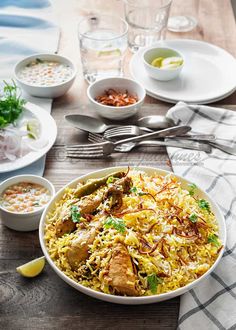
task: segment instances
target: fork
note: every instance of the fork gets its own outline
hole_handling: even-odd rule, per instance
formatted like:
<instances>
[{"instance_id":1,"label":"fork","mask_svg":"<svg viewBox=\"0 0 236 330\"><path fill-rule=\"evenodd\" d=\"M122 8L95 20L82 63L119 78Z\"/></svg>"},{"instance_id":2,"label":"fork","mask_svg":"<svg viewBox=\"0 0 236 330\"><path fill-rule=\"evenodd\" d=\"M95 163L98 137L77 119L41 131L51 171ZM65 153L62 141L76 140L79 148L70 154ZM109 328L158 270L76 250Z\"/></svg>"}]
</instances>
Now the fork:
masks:
<instances>
[{"instance_id":1,"label":"fork","mask_svg":"<svg viewBox=\"0 0 236 330\"><path fill-rule=\"evenodd\" d=\"M131 151L133 148L142 146L145 147L179 147L184 148L201 151L206 151L204 152L210 153L212 148L208 145L206 144L193 141L187 141L183 143L182 141L168 141L148 140L143 140L145 141L131 142L124 143L115 147L114 151L123 153ZM89 134L88 139L90 142L97 143L105 141L103 137L98 134L90 133Z\"/></svg>"},{"instance_id":2,"label":"fork","mask_svg":"<svg viewBox=\"0 0 236 330\"><path fill-rule=\"evenodd\" d=\"M144 134L145 130L147 132L153 132L155 131L145 127L140 127L132 125L128 125L130 126L119 126L115 128L108 129L108 130L104 132L103 137L106 139L110 140L118 138L124 136L136 136ZM210 141L214 141L215 139L215 135L211 134L196 134L198 133L187 136L185 137L188 139L200 141L201 140ZM180 138L182 137L177 137Z\"/></svg>"},{"instance_id":3,"label":"fork","mask_svg":"<svg viewBox=\"0 0 236 330\"><path fill-rule=\"evenodd\" d=\"M85 145L74 145L66 147L67 156L73 158L97 158L107 156L111 154L115 149L115 147L124 143L130 142L134 142L150 138L157 137L162 137L175 135L176 136L185 134L191 130L191 127L187 126L176 126L155 132L149 133L139 136L121 140L116 142L106 141L100 143Z\"/></svg>"},{"instance_id":4,"label":"fork","mask_svg":"<svg viewBox=\"0 0 236 330\"><path fill-rule=\"evenodd\" d=\"M116 137L118 138L122 136L136 136L144 134L146 132L153 132L155 131L146 127L140 127L133 125L127 125L125 126L120 126L113 128L111 128L104 132L104 138L109 139L116 138Z\"/></svg>"}]
</instances>

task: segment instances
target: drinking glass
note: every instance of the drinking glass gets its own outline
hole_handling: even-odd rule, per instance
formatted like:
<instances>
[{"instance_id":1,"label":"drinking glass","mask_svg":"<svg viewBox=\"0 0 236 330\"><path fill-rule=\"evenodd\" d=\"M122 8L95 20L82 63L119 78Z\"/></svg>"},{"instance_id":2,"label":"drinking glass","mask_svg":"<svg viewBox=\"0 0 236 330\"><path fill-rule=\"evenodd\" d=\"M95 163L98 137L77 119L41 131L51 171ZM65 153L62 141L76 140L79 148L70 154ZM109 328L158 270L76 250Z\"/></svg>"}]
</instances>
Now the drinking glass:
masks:
<instances>
[{"instance_id":1,"label":"drinking glass","mask_svg":"<svg viewBox=\"0 0 236 330\"><path fill-rule=\"evenodd\" d=\"M171 12L171 15L168 21L168 30L172 32L187 32L193 30L197 25L197 19L195 18L195 14L197 14L199 9L199 0L189 0L184 2L184 4L182 0L174 0ZM174 16L172 12L174 9Z\"/></svg>"},{"instance_id":2,"label":"drinking glass","mask_svg":"<svg viewBox=\"0 0 236 330\"><path fill-rule=\"evenodd\" d=\"M141 47L148 46L156 42L156 41L165 39L165 37L170 8L172 0L124 0L125 18L129 26L128 40L128 44L131 51L135 52Z\"/></svg>"},{"instance_id":3,"label":"drinking glass","mask_svg":"<svg viewBox=\"0 0 236 330\"><path fill-rule=\"evenodd\" d=\"M84 18L79 24L78 30L80 47L80 51L84 77L89 83L91 83L98 79L111 76L123 76L123 61L127 47L127 38L128 26L126 22L119 17L107 15L92 15Z\"/></svg>"}]
</instances>

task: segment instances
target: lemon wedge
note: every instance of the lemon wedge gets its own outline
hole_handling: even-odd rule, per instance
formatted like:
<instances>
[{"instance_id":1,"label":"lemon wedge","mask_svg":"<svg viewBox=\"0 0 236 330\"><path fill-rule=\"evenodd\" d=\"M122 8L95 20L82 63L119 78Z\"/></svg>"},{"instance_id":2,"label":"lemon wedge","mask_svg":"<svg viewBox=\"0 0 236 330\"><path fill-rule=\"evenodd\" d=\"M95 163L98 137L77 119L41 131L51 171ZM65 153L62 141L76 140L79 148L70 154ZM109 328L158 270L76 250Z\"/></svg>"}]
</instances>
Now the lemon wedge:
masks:
<instances>
[{"instance_id":1,"label":"lemon wedge","mask_svg":"<svg viewBox=\"0 0 236 330\"><path fill-rule=\"evenodd\" d=\"M103 50L98 52L98 57L105 56L109 56L113 55L116 56L120 56L121 54L121 53L120 49L116 48L118 49L108 50Z\"/></svg>"},{"instance_id":2,"label":"lemon wedge","mask_svg":"<svg viewBox=\"0 0 236 330\"><path fill-rule=\"evenodd\" d=\"M42 271L45 265L45 258L44 256L33 260L18 267L16 269L18 273L25 277L34 277L40 274Z\"/></svg>"},{"instance_id":3,"label":"lemon wedge","mask_svg":"<svg viewBox=\"0 0 236 330\"><path fill-rule=\"evenodd\" d=\"M28 120L27 126L28 136L33 139L37 139L39 137L40 131L40 125L38 121L33 119L29 121Z\"/></svg>"},{"instance_id":4,"label":"lemon wedge","mask_svg":"<svg viewBox=\"0 0 236 330\"><path fill-rule=\"evenodd\" d=\"M160 68L162 64L162 62L164 58L162 57L157 57L159 58L155 58L151 63L152 66L159 67Z\"/></svg>"},{"instance_id":5,"label":"lemon wedge","mask_svg":"<svg viewBox=\"0 0 236 330\"><path fill-rule=\"evenodd\" d=\"M163 59L161 67L162 66L163 68L169 66L167 65L172 65L174 64L176 66L181 66L183 63L183 59L180 57L170 57Z\"/></svg>"}]
</instances>

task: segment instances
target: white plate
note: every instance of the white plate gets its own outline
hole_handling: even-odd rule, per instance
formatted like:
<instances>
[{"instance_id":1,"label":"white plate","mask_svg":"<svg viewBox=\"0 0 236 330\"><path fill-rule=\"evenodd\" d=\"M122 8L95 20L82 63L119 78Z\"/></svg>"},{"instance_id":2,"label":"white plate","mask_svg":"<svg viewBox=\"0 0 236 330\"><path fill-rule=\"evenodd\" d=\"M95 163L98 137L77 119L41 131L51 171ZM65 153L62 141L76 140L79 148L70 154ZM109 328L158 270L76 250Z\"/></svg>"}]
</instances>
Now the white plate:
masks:
<instances>
[{"instance_id":1,"label":"white plate","mask_svg":"<svg viewBox=\"0 0 236 330\"><path fill-rule=\"evenodd\" d=\"M18 158L14 161L5 160L0 162L0 173L10 172L27 166L36 161L44 155L50 150L54 143L56 139L57 133L57 127L55 122L51 115L44 110L40 107L34 104L28 102L25 106L25 110L24 110L22 118L19 119L23 121L35 118L39 121L40 129L39 138L46 138L47 142L44 147L36 151L31 151L22 157Z\"/></svg>"},{"instance_id":2,"label":"white plate","mask_svg":"<svg viewBox=\"0 0 236 330\"><path fill-rule=\"evenodd\" d=\"M189 284L173 291L157 295L137 297L133 297L117 296L96 291L80 284L68 277L64 272L59 269L49 255L45 242L44 236L45 232L45 225L48 213L52 211L56 204L63 196L67 187L75 188L79 182L83 183L89 179L96 179L107 175L116 171L127 171L127 167L112 167L96 171L80 177L69 183L57 192L44 211L41 218L39 228L39 237L42 250L49 264L61 279L77 290L83 293L98 299L114 303L131 305L155 303L176 297L188 291L202 281L212 272L219 262L223 254L224 248L221 250L214 264L209 269L207 272L197 279ZM221 211L215 202L210 197L208 194L199 189L198 194L199 198L204 198L210 202L212 210L216 217L219 227L219 236L224 247L226 243L226 229L225 220ZM154 175L154 173L161 175L167 175L171 172L157 168L140 166L139 170L145 171L148 175ZM182 187L186 189L189 185L190 182L184 178L171 173L182 183Z\"/></svg>"},{"instance_id":3,"label":"white plate","mask_svg":"<svg viewBox=\"0 0 236 330\"><path fill-rule=\"evenodd\" d=\"M149 95L155 98L172 103L180 101L191 103L205 104L214 102L228 96L236 90L236 61L233 56L221 48L205 42L194 40L188 40L180 39L178 40L171 40L158 42L154 46L164 46L172 48L182 53L185 58L185 64L179 77L171 81L163 82L155 80L148 76L144 67L142 60L142 54L147 48L139 50L132 58L130 64L130 72L134 79L143 85Z\"/></svg>"}]
</instances>

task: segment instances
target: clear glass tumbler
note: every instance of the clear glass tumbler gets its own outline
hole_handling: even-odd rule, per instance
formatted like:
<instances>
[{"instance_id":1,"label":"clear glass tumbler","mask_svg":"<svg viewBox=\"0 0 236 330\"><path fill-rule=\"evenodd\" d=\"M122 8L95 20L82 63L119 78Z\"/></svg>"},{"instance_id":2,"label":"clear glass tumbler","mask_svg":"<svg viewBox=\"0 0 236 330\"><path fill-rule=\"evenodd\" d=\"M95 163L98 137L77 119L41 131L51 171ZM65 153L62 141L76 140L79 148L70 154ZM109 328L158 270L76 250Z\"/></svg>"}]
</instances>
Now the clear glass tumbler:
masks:
<instances>
[{"instance_id":1,"label":"clear glass tumbler","mask_svg":"<svg viewBox=\"0 0 236 330\"><path fill-rule=\"evenodd\" d=\"M128 26L126 22L119 17L107 15L92 15L84 18L79 24L78 30L79 36L81 60L82 61L83 73L86 80L91 83L98 79L111 76L123 76L123 61L127 47L127 40Z\"/></svg>"},{"instance_id":2,"label":"clear glass tumbler","mask_svg":"<svg viewBox=\"0 0 236 330\"><path fill-rule=\"evenodd\" d=\"M128 44L131 51L135 52L141 47L147 46L151 45L157 41L165 39L165 37L170 8L172 0L124 0L125 18L129 26L128 40Z\"/></svg>"}]
</instances>

